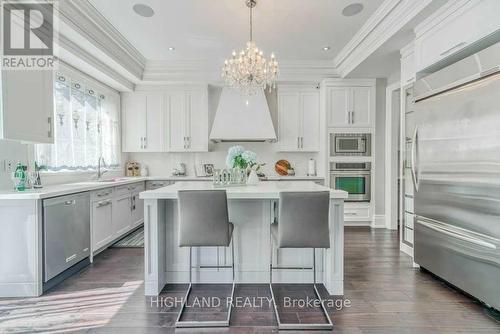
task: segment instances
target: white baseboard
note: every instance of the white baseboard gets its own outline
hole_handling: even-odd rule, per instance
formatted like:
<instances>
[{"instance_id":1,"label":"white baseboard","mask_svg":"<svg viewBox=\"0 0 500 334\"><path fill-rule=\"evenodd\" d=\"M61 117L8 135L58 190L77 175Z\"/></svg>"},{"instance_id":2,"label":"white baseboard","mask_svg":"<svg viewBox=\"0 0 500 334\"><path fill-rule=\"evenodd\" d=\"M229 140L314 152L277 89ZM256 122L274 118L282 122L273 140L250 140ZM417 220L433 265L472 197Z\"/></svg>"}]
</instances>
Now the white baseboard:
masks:
<instances>
[{"instance_id":1,"label":"white baseboard","mask_svg":"<svg viewBox=\"0 0 500 334\"><path fill-rule=\"evenodd\" d=\"M386 228L386 216L384 215L375 215L372 222L371 223L371 227L374 228Z\"/></svg>"},{"instance_id":2,"label":"white baseboard","mask_svg":"<svg viewBox=\"0 0 500 334\"><path fill-rule=\"evenodd\" d=\"M351 227L371 227L371 225L372 225L370 221L344 221L344 226Z\"/></svg>"}]
</instances>

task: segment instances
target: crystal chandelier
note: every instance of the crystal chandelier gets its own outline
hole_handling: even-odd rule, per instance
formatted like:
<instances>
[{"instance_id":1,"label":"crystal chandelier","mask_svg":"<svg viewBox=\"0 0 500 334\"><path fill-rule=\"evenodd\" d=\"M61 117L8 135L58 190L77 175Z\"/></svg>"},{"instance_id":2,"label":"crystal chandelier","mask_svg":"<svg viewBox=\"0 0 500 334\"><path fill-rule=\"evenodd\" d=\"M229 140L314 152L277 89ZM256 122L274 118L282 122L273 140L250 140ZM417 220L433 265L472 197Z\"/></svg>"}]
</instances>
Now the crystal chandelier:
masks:
<instances>
[{"instance_id":1,"label":"crystal chandelier","mask_svg":"<svg viewBox=\"0 0 500 334\"><path fill-rule=\"evenodd\" d=\"M239 90L248 95L253 95L258 91L268 87L270 92L275 86L275 82L278 72L278 63L273 53L268 61L264 56L263 51L258 49L253 39L252 12L258 1L254 0L246 0L246 4L250 11L250 38L246 45L246 48L238 53L233 50L231 59L226 59L222 71L222 77L228 86Z\"/></svg>"}]
</instances>

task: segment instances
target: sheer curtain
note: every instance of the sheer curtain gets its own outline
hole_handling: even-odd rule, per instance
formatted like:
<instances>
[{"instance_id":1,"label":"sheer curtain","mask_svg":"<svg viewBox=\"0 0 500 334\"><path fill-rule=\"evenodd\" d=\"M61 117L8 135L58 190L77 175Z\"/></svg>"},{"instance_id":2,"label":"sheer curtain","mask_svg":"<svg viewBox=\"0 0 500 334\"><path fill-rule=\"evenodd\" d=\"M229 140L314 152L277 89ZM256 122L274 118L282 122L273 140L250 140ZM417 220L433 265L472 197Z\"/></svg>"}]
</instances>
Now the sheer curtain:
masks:
<instances>
[{"instance_id":1,"label":"sheer curtain","mask_svg":"<svg viewBox=\"0 0 500 334\"><path fill-rule=\"evenodd\" d=\"M36 145L36 160L41 168L50 171L73 170L87 170L96 168L99 157L103 157L108 166L118 167L120 163L119 130L119 101L116 95L100 93L96 88L76 78L72 78L60 73L56 77L54 87L55 122L54 126L55 134L55 144Z\"/></svg>"}]
</instances>

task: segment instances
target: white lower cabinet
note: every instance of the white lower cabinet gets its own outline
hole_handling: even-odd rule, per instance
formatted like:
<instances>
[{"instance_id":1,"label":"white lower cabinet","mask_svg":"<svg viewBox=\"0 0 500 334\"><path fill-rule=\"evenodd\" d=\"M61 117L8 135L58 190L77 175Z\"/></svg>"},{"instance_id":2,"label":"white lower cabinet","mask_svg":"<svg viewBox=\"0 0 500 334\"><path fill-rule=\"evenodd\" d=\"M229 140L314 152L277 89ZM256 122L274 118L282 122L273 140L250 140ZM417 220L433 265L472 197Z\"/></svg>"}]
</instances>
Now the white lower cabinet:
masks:
<instances>
[{"instance_id":1,"label":"white lower cabinet","mask_svg":"<svg viewBox=\"0 0 500 334\"><path fill-rule=\"evenodd\" d=\"M144 205L143 200L139 198L139 193L144 190L142 189L143 190L133 192L131 198L131 212L132 220L131 222L133 227L135 227L139 225L144 222Z\"/></svg>"},{"instance_id":2,"label":"white lower cabinet","mask_svg":"<svg viewBox=\"0 0 500 334\"><path fill-rule=\"evenodd\" d=\"M113 212L113 220L112 218L113 224L114 234L118 236L121 235L128 230L131 226L131 194L126 194L118 197L114 199Z\"/></svg>"},{"instance_id":3,"label":"white lower cabinet","mask_svg":"<svg viewBox=\"0 0 500 334\"><path fill-rule=\"evenodd\" d=\"M346 202L344 206L344 215L345 225L366 225L366 223L372 221L372 214L371 203L364 203Z\"/></svg>"},{"instance_id":4,"label":"white lower cabinet","mask_svg":"<svg viewBox=\"0 0 500 334\"><path fill-rule=\"evenodd\" d=\"M112 208L113 202L111 198L106 200L92 202L92 213L91 217L92 221L92 243L93 249L98 249L106 245L113 240L114 232L113 234L112 215Z\"/></svg>"},{"instance_id":5,"label":"white lower cabinet","mask_svg":"<svg viewBox=\"0 0 500 334\"><path fill-rule=\"evenodd\" d=\"M92 245L92 252L94 255L135 228L141 225L144 221L144 211L143 200L139 199L139 193L145 190L145 182L138 182L136 183L99 190L91 193Z\"/></svg>"}]
</instances>

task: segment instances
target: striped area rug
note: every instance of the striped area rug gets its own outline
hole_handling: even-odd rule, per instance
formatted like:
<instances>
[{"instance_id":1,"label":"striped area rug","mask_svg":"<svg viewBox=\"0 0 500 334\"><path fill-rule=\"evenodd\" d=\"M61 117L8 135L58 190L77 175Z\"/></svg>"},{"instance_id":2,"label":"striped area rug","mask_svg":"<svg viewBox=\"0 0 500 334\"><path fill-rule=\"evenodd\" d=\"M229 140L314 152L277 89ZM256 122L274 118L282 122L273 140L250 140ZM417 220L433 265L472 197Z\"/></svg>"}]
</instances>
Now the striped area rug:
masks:
<instances>
[{"instance_id":1,"label":"striped area rug","mask_svg":"<svg viewBox=\"0 0 500 334\"><path fill-rule=\"evenodd\" d=\"M112 245L112 247L117 248L143 248L144 246L144 229L145 228L141 227L136 230L132 232Z\"/></svg>"}]
</instances>

